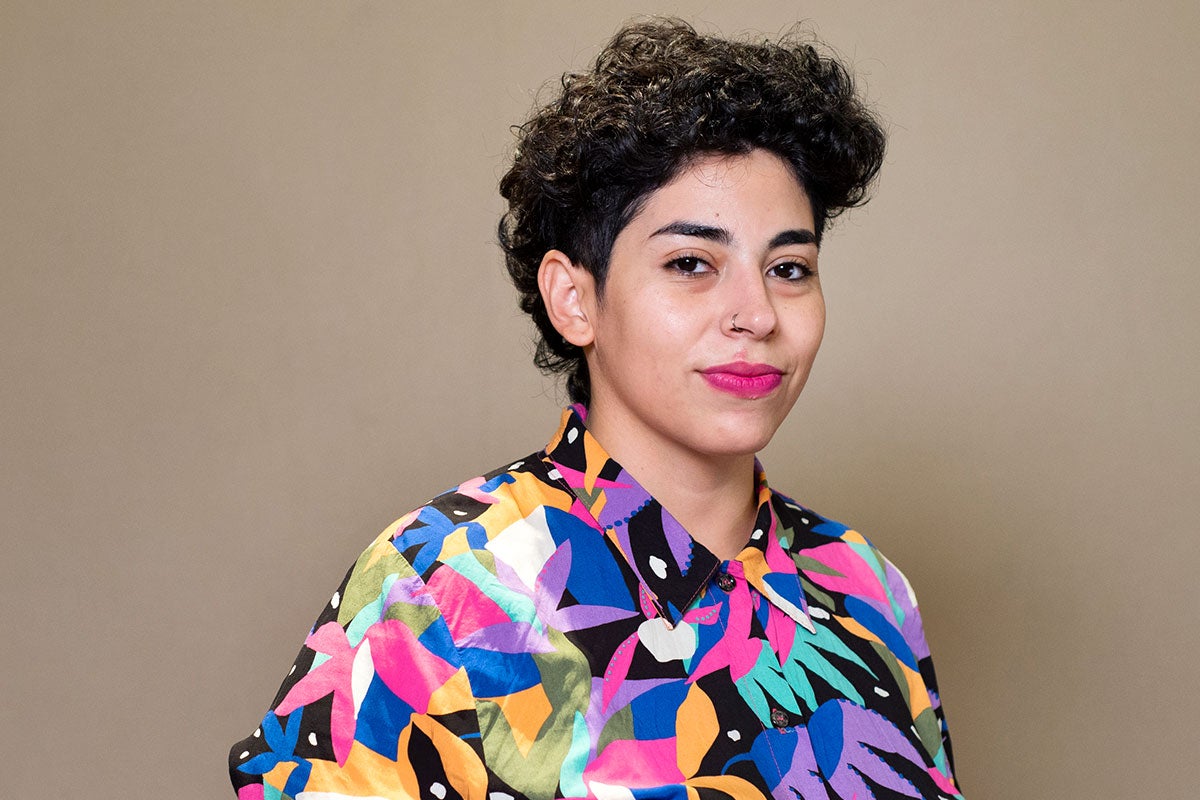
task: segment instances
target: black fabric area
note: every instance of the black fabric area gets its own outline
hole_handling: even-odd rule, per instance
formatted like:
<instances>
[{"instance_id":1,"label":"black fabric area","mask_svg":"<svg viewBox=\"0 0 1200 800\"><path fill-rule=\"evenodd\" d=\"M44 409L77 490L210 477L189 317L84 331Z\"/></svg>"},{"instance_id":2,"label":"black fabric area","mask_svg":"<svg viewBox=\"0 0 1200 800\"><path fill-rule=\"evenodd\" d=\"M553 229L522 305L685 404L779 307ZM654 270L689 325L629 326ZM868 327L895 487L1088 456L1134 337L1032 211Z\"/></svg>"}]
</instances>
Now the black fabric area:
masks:
<instances>
[{"instance_id":1,"label":"black fabric area","mask_svg":"<svg viewBox=\"0 0 1200 800\"><path fill-rule=\"evenodd\" d=\"M661 504L653 500L634 515L629 524L629 534L634 562L646 585L657 598L664 614L670 617L668 604L673 604L681 615L697 596L719 565L719 559L697 542L692 542L691 562L687 566L687 574L680 572L667 540L663 525ZM660 577L651 561L652 556L663 563L654 562L665 574ZM676 625L680 619L672 617L671 622Z\"/></svg>"},{"instance_id":2,"label":"black fabric area","mask_svg":"<svg viewBox=\"0 0 1200 800\"><path fill-rule=\"evenodd\" d=\"M294 752L297 757L308 759L321 759L332 761L336 759L330 737L333 694L332 693L304 707L299 733Z\"/></svg>"},{"instance_id":3,"label":"black fabric area","mask_svg":"<svg viewBox=\"0 0 1200 800\"><path fill-rule=\"evenodd\" d=\"M241 765L249 761L258 755L270 750L259 728L260 736L251 735L245 739L234 744L230 751L229 758L229 771L235 790L246 785L259 782L262 776L255 774L249 774L236 769ZM286 717L278 721L282 729L286 724ZM249 754L244 757L241 755L245 752Z\"/></svg>"},{"instance_id":4,"label":"black fabric area","mask_svg":"<svg viewBox=\"0 0 1200 800\"><path fill-rule=\"evenodd\" d=\"M747 768L747 762L739 762L726 771L726 763L733 757L747 752L752 741L764 730L764 725L740 697L726 667L700 678L696 683L712 701L717 720L717 737L703 758L697 774L716 775L728 772L734 774L762 787L767 797L771 795L753 764Z\"/></svg>"},{"instance_id":5,"label":"black fabric area","mask_svg":"<svg viewBox=\"0 0 1200 800\"><path fill-rule=\"evenodd\" d=\"M275 709L288 693L309 671L317 653L307 646L303 646L293 663L293 667L283 681L270 707ZM317 624L324 624L322 621Z\"/></svg>"},{"instance_id":6,"label":"black fabric area","mask_svg":"<svg viewBox=\"0 0 1200 800\"><path fill-rule=\"evenodd\" d=\"M438 497L431 501L430 506L438 510L453 523L462 524L474 520L490 506L476 499L457 492L449 492Z\"/></svg>"},{"instance_id":7,"label":"black fabric area","mask_svg":"<svg viewBox=\"0 0 1200 800\"><path fill-rule=\"evenodd\" d=\"M413 724L410 728L409 744L406 752L407 760L414 768L419 785L420 797L426 800L444 800L461 797L447 778L439 753L428 736ZM434 784L440 784L445 793L434 794L431 790Z\"/></svg>"},{"instance_id":8,"label":"black fabric area","mask_svg":"<svg viewBox=\"0 0 1200 800\"><path fill-rule=\"evenodd\" d=\"M567 631L562 633L587 660L590 674L596 678L603 678L617 648L636 632L644 618L639 614L630 617L616 620L579 631Z\"/></svg>"},{"instance_id":9,"label":"black fabric area","mask_svg":"<svg viewBox=\"0 0 1200 800\"><path fill-rule=\"evenodd\" d=\"M855 769L869 789L876 800L912 800L913 794L906 792L898 792L881 785L850 765L849 769ZM919 796L928 800L935 800L939 795L935 786L931 793L923 790ZM847 797L842 800L854 800L853 798Z\"/></svg>"},{"instance_id":10,"label":"black fabric area","mask_svg":"<svg viewBox=\"0 0 1200 800\"><path fill-rule=\"evenodd\" d=\"M585 427L573 411L562 436L552 451L546 451L549 458L558 463L581 472L586 468L586 455L584 447L584 438ZM573 442L569 440L568 433L573 426L579 431Z\"/></svg>"},{"instance_id":11,"label":"black fabric area","mask_svg":"<svg viewBox=\"0 0 1200 800\"><path fill-rule=\"evenodd\" d=\"M897 773L912 784L919 791L923 797L935 798L941 795L939 788L926 770L921 769L920 765L896 754L872 746L864 743L864 747L873 754L881 759L893 771ZM918 747L918 754L923 751Z\"/></svg>"}]
</instances>

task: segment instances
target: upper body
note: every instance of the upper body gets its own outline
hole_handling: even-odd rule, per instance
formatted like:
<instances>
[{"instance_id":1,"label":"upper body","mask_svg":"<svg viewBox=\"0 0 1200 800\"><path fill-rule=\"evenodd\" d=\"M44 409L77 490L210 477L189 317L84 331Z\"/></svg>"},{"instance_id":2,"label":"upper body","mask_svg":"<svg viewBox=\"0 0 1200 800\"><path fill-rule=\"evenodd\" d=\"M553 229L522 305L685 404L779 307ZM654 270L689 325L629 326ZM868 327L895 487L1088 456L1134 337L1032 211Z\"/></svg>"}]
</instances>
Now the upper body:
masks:
<instances>
[{"instance_id":1,"label":"upper body","mask_svg":"<svg viewBox=\"0 0 1200 800\"><path fill-rule=\"evenodd\" d=\"M755 519L743 551L724 561L695 540L586 430L582 406L569 410L546 449L443 494L394 523L364 552L319 618L261 727L231 750L231 773L241 799L268 797L694 797L779 798L954 797L949 744L917 605L905 578L864 537L773 492L758 472Z\"/></svg>"},{"instance_id":2,"label":"upper body","mask_svg":"<svg viewBox=\"0 0 1200 800\"><path fill-rule=\"evenodd\" d=\"M933 675L915 604L904 578L863 538L770 491L755 460L794 405L809 376L826 324L817 257L828 220L862 201L883 159L884 135L841 64L805 41L733 42L699 34L676 20L627 25L585 73L564 76L561 93L521 127L514 163L499 187L509 206L499 229L509 274L538 331L537 365L564 374L574 409L545 451L470 482L400 519L365 552L316 625L261 727L231 752L233 779L243 800L280 797L624 797L931 798L956 794Z\"/></svg>"}]
</instances>

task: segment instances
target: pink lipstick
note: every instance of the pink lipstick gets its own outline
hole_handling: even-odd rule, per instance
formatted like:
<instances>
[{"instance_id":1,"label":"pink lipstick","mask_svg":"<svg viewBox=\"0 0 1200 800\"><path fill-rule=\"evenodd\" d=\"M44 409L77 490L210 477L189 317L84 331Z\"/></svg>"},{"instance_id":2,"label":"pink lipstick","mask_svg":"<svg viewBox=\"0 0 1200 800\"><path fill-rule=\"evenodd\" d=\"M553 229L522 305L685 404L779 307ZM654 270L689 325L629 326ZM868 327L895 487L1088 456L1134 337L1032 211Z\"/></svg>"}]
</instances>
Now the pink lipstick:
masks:
<instances>
[{"instance_id":1,"label":"pink lipstick","mask_svg":"<svg viewBox=\"0 0 1200 800\"><path fill-rule=\"evenodd\" d=\"M782 374L779 369L766 364L759 364L743 362L734 362L703 369L701 373L709 384L719 390L740 397L750 399L760 398L774 391L782 383Z\"/></svg>"}]
</instances>

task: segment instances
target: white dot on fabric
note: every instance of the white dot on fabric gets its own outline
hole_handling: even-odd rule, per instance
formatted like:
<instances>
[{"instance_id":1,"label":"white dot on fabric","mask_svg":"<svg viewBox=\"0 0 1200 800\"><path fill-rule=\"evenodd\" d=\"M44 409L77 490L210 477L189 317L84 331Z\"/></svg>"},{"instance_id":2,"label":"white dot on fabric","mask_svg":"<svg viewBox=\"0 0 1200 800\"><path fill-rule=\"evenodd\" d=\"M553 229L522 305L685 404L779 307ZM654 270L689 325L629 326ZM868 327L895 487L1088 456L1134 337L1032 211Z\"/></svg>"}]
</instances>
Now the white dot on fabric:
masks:
<instances>
[{"instance_id":1,"label":"white dot on fabric","mask_svg":"<svg viewBox=\"0 0 1200 800\"><path fill-rule=\"evenodd\" d=\"M573 427L567 432L567 437L568 443L573 443L577 439L578 435L578 428Z\"/></svg>"},{"instance_id":2,"label":"white dot on fabric","mask_svg":"<svg viewBox=\"0 0 1200 800\"><path fill-rule=\"evenodd\" d=\"M809 615L814 618L826 620L830 618L829 612L822 608L815 606L809 606Z\"/></svg>"},{"instance_id":3,"label":"white dot on fabric","mask_svg":"<svg viewBox=\"0 0 1200 800\"><path fill-rule=\"evenodd\" d=\"M430 787L430 793L441 800L446 796L447 792L446 787L439 782L435 782Z\"/></svg>"},{"instance_id":4,"label":"white dot on fabric","mask_svg":"<svg viewBox=\"0 0 1200 800\"><path fill-rule=\"evenodd\" d=\"M557 468L553 468L547 473L550 478L554 480L562 480L562 475Z\"/></svg>"},{"instance_id":5,"label":"white dot on fabric","mask_svg":"<svg viewBox=\"0 0 1200 800\"><path fill-rule=\"evenodd\" d=\"M689 625L672 626L665 618L656 617L642 622L638 629L638 637L641 643L652 656L661 663L691 658L696 651L697 641L695 633Z\"/></svg>"},{"instance_id":6,"label":"white dot on fabric","mask_svg":"<svg viewBox=\"0 0 1200 800\"><path fill-rule=\"evenodd\" d=\"M261 737L261 728L259 728L254 731L253 736L253 737L257 738Z\"/></svg>"},{"instance_id":7,"label":"white dot on fabric","mask_svg":"<svg viewBox=\"0 0 1200 800\"><path fill-rule=\"evenodd\" d=\"M874 691L877 695L881 697L885 697L885 698L890 696L889 692L888 692L880 687L874 687Z\"/></svg>"},{"instance_id":8,"label":"white dot on fabric","mask_svg":"<svg viewBox=\"0 0 1200 800\"><path fill-rule=\"evenodd\" d=\"M453 514L457 516L466 516L468 512L458 509L454 509Z\"/></svg>"},{"instance_id":9,"label":"white dot on fabric","mask_svg":"<svg viewBox=\"0 0 1200 800\"><path fill-rule=\"evenodd\" d=\"M524 462L522 461L518 461L509 466L508 470L515 470L522 466Z\"/></svg>"},{"instance_id":10,"label":"white dot on fabric","mask_svg":"<svg viewBox=\"0 0 1200 800\"><path fill-rule=\"evenodd\" d=\"M736 730L727 731L727 735L729 739L735 742L740 741L741 737L740 731Z\"/></svg>"},{"instance_id":11,"label":"white dot on fabric","mask_svg":"<svg viewBox=\"0 0 1200 800\"><path fill-rule=\"evenodd\" d=\"M652 555L649 559L649 565L656 576L660 579L665 579L667 574L667 564L663 559Z\"/></svg>"},{"instance_id":12,"label":"white dot on fabric","mask_svg":"<svg viewBox=\"0 0 1200 800\"><path fill-rule=\"evenodd\" d=\"M317 737L315 732L310 732L308 736L308 741L312 746L316 746L318 742Z\"/></svg>"},{"instance_id":13,"label":"white dot on fabric","mask_svg":"<svg viewBox=\"0 0 1200 800\"><path fill-rule=\"evenodd\" d=\"M512 795L502 792L498 791L494 791L489 794L489 800L516 800Z\"/></svg>"},{"instance_id":14,"label":"white dot on fabric","mask_svg":"<svg viewBox=\"0 0 1200 800\"><path fill-rule=\"evenodd\" d=\"M756 529L753 533L751 537L754 540L759 540L763 536L763 532L761 528L760 529Z\"/></svg>"},{"instance_id":15,"label":"white dot on fabric","mask_svg":"<svg viewBox=\"0 0 1200 800\"><path fill-rule=\"evenodd\" d=\"M805 517L801 517L801 522L806 525L809 524L809 519Z\"/></svg>"},{"instance_id":16,"label":"white dot on fabric","mask_svg":"<svg viewBox=\"0 0 1200 800\"><path fill-rule=\"evenodd\" d=\"M296 666L294 663L289 671L289 675L293 674L295 672Z\"/></svg>"},{"instance_id":17,"label":"white dot on fabric","mask_svg":"<svg viewBox=\"0 0 1200 800\"><path fill-rule=\"evenodd\" d=\"M249 755L249 751L247 750L248 751L244 751L240 754L239 759L246 759Z\"/></svg>"},{"instance_id":18,"label":"white dot on fabric","mask_svg":"<svg viewBox=\"0 0 1200 800\"><path fill-rule=\"evenodd\" d=\"M337 609L340 604L340 592L335 592L332 597L330 602L332 609Z\"/></svg>"}]
</instances>

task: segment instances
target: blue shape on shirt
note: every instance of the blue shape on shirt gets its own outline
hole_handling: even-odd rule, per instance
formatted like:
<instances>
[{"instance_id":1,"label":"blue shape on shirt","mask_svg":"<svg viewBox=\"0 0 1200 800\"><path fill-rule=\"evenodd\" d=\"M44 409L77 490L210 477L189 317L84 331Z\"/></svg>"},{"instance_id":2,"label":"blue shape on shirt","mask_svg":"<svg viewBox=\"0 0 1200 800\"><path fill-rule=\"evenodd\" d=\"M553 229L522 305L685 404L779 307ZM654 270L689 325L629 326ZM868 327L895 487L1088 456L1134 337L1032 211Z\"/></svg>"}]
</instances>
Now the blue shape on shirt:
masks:
<instances>
[{"instance_id":1,"label":"blue shape on shirt","mask_svg":"<svg viewBox=\"0 0 1200 800\"><path fill-rule=\"evenodd\" d=\"M456 646L445 622L441 618L426 627L417 640L420 645L431 653L445 660L453 666L459 666L459 662L455 656Z\"/></svg>"},{"instance_id":2,"label":"blue shape on shirt","mask_svg":"<svg viewBox=\"0 0 1200 800\"><path fill-rule=\"evenodd\" d=\"M686 800L688 796L687 789L683 784L672 784L661 786L638 788L631 788L630 791L635 800Z\"/></svg>"},{"instance_id":3,"label":"blue shape on shirt","mask_svg":"<svg viewBox=\"0 0 1200 800\"><path fill-rule=\"evenodd\" d=\"M487 531L483 526L476 522L470 522L458 527L465 528L468 546L472 549L484 549L489 541Z\"/></svg>"},{"instance_id":4,"label":"blue shape on shirt","mask_svg":"<svg viewBox=\"0 0 1200 800\"><path fill-rule=\"evenodd\" d=\"M778 786L783 780L783 773L780 768L781 764L790 765L793 761L795 751L798 741L795 731L781 731L773 729L765 729L756 737L748 753L730 759L724 766L723 771L727 774L733 765L741 761L750 760L755 764L757 770L769 786Z\"/></svg>"},{"instance_id":5,"label":"blue shape on shirt","mask_svg":"<svg viewBox=\"0 0 1200 800\"><path fill-rule=\"evenodd\" d=\"M845 606L850 615L865 628L879 638L887 649L891 651L900 661L914 670L918 669L917 660L904 637L893 621L878 611L874 606L856 596L848 595L845 599Z\"/></svg>"},{"instance_id":6,"label":"blue shape on shirt","mask_svg":"<svg viewBox=\"0 0 1200 800\"><path fill-rule=\"evenodd\" d=\"M546 525L558 547L570 541L572 569L567 579L566 588L579 604L605 606L631 611L635 610L634 599L625 587L625 581L618 564L601 534L572 514L555 508L545 508Z\"/></svg>"},{"instance_id":7,"label":"blue shape on shirt","mask_svg":"<svg viewBox=\"0 0 1200 800\"><path fill-rule=\"evenodd\" d=\"M440 554L444 538L456 528L457 524L448 518L439 510L431 506L426 506L420 510L417 520L424 524L418 527L411 525L398 537L392 541L398 552L406 554L412 547L420 547L415 556L410 559L411 565L418 574L423 574L436 560Z\"/></svg>"},{"instance_id":8,"label":"blue shape on shirt","mask_svg":"<svg viewBox=\"0 0 1200 800\"><path fill-rule=\"evenodd\" d=\"M293 796L303 788L311 773L311 763L307 760L296 756L294 752L298 740L304 708L298 708L289 715L284 726L280 726L279 717L273 713L268 713L262 723L261 728L268 750L255 756L239 766L238 770L247 774L263 775L281 763L296 763L297 767L293 769L285 786L285 792Z\"/></svg>"},{"instance_id":9,"label":"blue shape on shirt","mask_svg":"<svg viewBox=\"0 0 1200 800\"><path fill-rule=\"evenodd\" d=\"M408 724L415 709L391 691L376 673L370 683L357 718L354 738L367 747L395 762L398 755L398 740L401 732Z\"/></svg>"},{"instance_id":10,"label":"blue shape on shirt","mask_svg":"<svg viewBox=\"0 0 1200 800\"><path fill-rule=\"evenodd\" d=\"M460 647L463 663L471 676L471 687L474 695L479 698L501 697L522 691L540 683L541 676L531 653L503 653L480 648Z\"/></svg>"},{"instance_id":11,"label":"blue shape on shirt","mask_svg":"<svg viewBox=\"0 0 1200 800\"><path fill-rule=\"evenodd\" d=\"M506 471L501 473L485 482L479 487L481 491L488 493L492 493L503 484L515 483L515 477L510 473Z\"/></svg>"},{"instance_id":12,"label":"blue shape on shirt","mask_svg":"<svg viewBox=\"0 0 1200 800\"><path fill-rule=\"evenodd\" d=\"M840 763L844 740L843 715L839 701L828 701L820 706L814 713L807 724L808 733L817 765L822 775L828 780L832 777Z\"/></svg>"},{"instance_id":13,"label":"blue shape on shirt","mask_svg":"<svg viewBox=\"0 0 1200 800\"><path fill-rule=\"evenodd\" d=\"M635 738L639 740L664 739L676 736L676 715L685 698L690 687L685 681L679 680L657 686L635 697L630 705L633 721L633 730Z\"/></svg>"},{"instance_id":14,"label":"blue shape on shirt","mask_svg":"<svg viewBox=\"0 0 1200 800\"><path fill-rule=\"evenodd\" d=\"M763 582L784 599L790 602L798 608L802 608L804 604L802 597L802 589L800 581L797 575L793 573L783 573L773 572L763 575Z\"/></svg>"},{"instance_id":15,"label":"blue shape on shirt","mask_svg":"<svg viewBox=\"0 0 1200 800\"><path fill-rule=\"evenodd\" d=\"M833 520L826 520L812 528L812 532L832 538L839 538L850 529L846 526Z\"/></svg>"}]
</instances>

